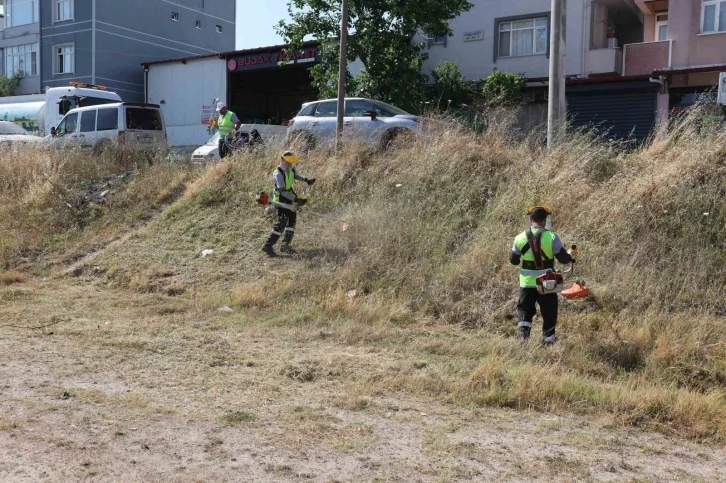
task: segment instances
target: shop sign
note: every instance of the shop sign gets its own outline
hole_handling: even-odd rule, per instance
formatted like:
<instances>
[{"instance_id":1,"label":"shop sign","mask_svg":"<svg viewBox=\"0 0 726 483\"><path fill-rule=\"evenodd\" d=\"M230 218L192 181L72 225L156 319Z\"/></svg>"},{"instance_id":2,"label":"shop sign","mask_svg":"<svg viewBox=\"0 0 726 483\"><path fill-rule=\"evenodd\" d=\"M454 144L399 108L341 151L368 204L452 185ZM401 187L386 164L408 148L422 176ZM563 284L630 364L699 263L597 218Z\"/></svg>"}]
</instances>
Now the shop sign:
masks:
<instances>
[{"instance_id":1,"label":"shop sign","mask_svg":"<svg viewBox=\"0 0 726 483\"><path fill-rule=\"evenodd\" d=\"M264 69L275 68L292 65L311 63L319 62L318 52L318 48L310 48L294 53L279 52L273 53L265 53L255 54L233 58L228 61L228 71L235 72Z\"/></svg>"},{"instance_id":2,"label":"shop sign","mask_svg":"<svg viewBox=\"0 0 726 483\"><path fill-rule=\"evenodd\" d=\"M206 125L209 123L210 118L217 117L216 106L212 105L203 105L201 111L201 124Z\"/></svg>"}]
</instances>

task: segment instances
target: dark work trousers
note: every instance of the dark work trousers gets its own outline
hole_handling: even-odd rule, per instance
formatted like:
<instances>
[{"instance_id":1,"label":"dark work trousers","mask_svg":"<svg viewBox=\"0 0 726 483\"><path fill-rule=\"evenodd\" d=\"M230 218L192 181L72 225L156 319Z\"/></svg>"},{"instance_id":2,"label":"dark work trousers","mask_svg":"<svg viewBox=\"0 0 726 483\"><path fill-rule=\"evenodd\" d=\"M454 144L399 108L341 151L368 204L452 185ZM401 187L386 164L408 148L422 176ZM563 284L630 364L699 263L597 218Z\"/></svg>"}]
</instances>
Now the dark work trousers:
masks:
<instances>
[{"instance_id":1,"label":"dark work trousers","mask_svg":"<svg viewBox=\"0 0 726 483\"><path fill-rule=\"evenodd\" d=\"M543 337L549 337L554 335L557 323L558 313L558 296L556 293L543 295L538 292L537 288L520 288L518 307L518 318L520 327L531 327L532 321L536 314L536 304L539 305L540 311L543 321Z\"/></svg>"},{"instance_id":2,"label":"dark work trousers","mask_svg":"<svg viewBox=\"0 0 726 483\"><path fill-rule=\"evenodd\" d=\"M220 159L224 159L227 156L231 154L230 151L227 146L225 137L220 137L218 145L218 147Z\"/></svg>"},{"instance_id":3,"label":"dark work trousers","mask_svg":"<svg viewBox=\"0 0 726 483\"><path fill-rule=\"evenodd\" d=\"M283 243L289 245L292 241L294 236L296 223L297 212L277 207L277 220L269 237L265 245L272 246L277 243L280 237L284 235Z\"/></svg>"}]
</instances>

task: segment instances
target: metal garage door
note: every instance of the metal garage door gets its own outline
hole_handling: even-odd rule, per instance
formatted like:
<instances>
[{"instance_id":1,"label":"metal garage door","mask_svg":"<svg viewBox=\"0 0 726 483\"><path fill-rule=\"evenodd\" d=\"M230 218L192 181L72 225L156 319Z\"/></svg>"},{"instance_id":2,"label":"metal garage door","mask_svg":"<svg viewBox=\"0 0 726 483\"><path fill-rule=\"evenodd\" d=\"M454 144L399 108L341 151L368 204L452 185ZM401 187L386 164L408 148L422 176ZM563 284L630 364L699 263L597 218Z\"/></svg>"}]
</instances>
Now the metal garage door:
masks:
<instances>
[{"instance_id":1,"label":"metal garage door","mask_svg":"<svg viewBox=\"0 0 726 483\"><path fill-rule=\"evenodd\" d=\"M606 133L612 137L623 139L632 138L641 141L648 137L655 123L657 104L657 93L658 85L647 81L638 81L634 82L606 83L567 86L568 114L573 127L595 127L601 132Z\"/></svg>"}]
</instances>

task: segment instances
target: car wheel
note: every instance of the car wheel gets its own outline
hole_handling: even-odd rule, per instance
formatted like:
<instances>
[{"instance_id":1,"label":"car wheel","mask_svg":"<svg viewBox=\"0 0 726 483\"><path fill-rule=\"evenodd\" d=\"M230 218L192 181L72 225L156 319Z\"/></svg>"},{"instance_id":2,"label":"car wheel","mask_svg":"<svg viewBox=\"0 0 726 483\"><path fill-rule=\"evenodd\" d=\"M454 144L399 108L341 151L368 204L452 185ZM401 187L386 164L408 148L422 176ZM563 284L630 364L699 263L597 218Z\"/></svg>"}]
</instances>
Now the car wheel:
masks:
<instances>
[{"instance_id":1,"label":"car wheel","mask_svg":"<svg viewBox=\"0 0 726 483\"><path fill-rule=\"evenodd\" d=\"M394 128L385 132L381 139L381 150L387 150L392 148L400 144L401 139L412 135L412 133L409 129L403 128Z\"/></svg>"}]
</instances>

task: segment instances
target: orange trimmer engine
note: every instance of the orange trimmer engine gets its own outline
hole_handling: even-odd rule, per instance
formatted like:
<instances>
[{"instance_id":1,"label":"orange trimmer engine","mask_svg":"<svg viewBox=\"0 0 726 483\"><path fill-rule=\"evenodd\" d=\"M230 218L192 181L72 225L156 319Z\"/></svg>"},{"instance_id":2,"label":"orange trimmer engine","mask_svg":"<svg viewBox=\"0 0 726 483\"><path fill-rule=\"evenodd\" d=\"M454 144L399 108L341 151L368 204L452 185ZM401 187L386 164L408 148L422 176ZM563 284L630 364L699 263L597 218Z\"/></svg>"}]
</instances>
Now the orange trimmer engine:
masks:
<instances>
[{"instance_id":1,"label":"orange trimmer engine","mask_svg":"<svg viewBox=\"0 0 726 483\"><path fill-rule=\"evenodd\" d=\"M561 273L556 271L551 271L542 275L537 278L537 288L540 294L553 294L562 292L564 285L564 279Z\"/></svg>"},{"instance_id":2,"label":"orange trimmer engine","mask_svg":"<svg viewBox=\"0 0 726 483\"><path fill-rule=\"evenodd\" d=\"M265 206L269 205L270 200L269 196L266 192L262 191L256 195L256 200L258 204Z\"/></svg>"}]
</instances>

